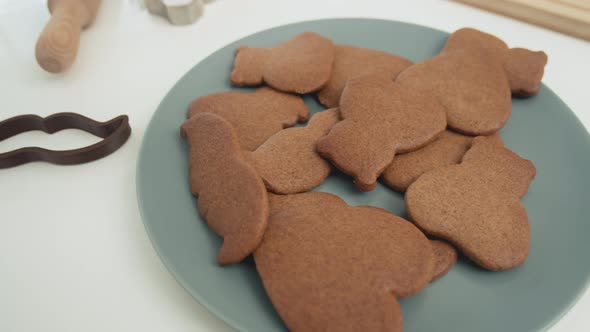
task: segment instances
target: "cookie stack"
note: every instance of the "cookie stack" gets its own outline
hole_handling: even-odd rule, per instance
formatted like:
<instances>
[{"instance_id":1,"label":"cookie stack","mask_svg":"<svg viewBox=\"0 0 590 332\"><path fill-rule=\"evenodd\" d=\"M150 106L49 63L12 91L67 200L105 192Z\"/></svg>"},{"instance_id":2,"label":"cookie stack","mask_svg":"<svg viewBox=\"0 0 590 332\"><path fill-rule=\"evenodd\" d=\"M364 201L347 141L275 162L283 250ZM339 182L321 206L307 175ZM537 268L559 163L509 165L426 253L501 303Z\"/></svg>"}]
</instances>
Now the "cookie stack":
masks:
<instances>
[{"instance_id":1,"label":"cookie stack","mask_svg":"<svg viewBox=\"0 0 590 332\"><path fill-rule=\"evenodd\" d=\"M190 188L198 198L198 209L210 228L224 239L217 259L219 264L237 263L252 254L266 291L281 318L291 331L401 331L404 327L398 299L415 294L450 270L460 252L479 266L492 271L511 269L523 263L529 253L530 229L526 211L521 201L536 173L535 165L505 147L498 133L511 116L511 96L528 97L537 94L547 59L545 53L509 47L497 37L468 27L454 32L438 55L416 64L402 57L381 51L346 45L334 45L331 40L312 32L305 32L276 46L260 48L243 46L237 50L230 79L237 86L261 86L252 92L230 91L199 97L192 103L180 133L190 145ZM323 182L335 167L350 176L360 191L372 191L378 179L397 192L404 192L410 222L375 206L349 206L336 195L309 191ZM310 112L299 95L317 92L317 98L327 109L313 115L305 126L293 127L308 120Z\"/></svg>"}]
</instances>

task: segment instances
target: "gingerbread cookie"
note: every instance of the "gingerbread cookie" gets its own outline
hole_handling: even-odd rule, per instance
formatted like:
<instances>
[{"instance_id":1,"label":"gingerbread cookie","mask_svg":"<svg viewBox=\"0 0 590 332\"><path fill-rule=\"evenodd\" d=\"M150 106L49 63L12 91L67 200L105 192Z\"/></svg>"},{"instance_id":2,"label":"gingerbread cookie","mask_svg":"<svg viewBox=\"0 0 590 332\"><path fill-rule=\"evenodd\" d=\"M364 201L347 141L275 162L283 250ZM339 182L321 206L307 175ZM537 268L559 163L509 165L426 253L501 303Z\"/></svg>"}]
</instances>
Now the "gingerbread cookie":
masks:
<instances>
[{"instance_id":1,"label":"gingerbread cookie","mask_svg":"<svg viewBox=\"0 0 590 332\"><path fill-rule=\"evenodd\" d=\"M237 137L230 123L218 115L210 113L202 113L193 116L182 125L181 132L190 146L189 166L191 191L198 196L198 207L200 213L213 231L224 238L217 260L219 264L228 264L238 262L242 260L258 247L267 225L269 211L267 193L262 180L252 166L243 159Z\"/></svg>"},{"instance_id":2,"label":"gingerbread cookie","mask_svg":"<svg viewBox=\"0 0 590 332\"><path fill-rule=\"evenodd\" d=\"M543 52L540 51L536 52L521 48L514 48L510 49L508 58L504 65L504 67L508 75L509 82L513 95L524 97L533 96L537 94L540 88L541 81L544 74L544 68L547 62L547 55Z\"/></svg>"},{"instance_id":3,"label":"gingerbread cookie","mask_svg":"<svg viewBox=\"0 0 590 332\"><path fill-rule=\"evenodd\" d=\"M335 52L334 63L331 77L327 83L318 93L318 98L321 103L328 107L338 107L340 96L345 85L348 80L355 77L367 74L381 74L394 79L401 71L410 66L412 62L402 57L382 51L365 48L346 45L335 45Z\"/></svg>"},{"instance_id":4,"label":"gingerbread cookie","mask_svg":"<svg viewBox=\"0 0 590 332\"><path fill-rule=\"evenodd\" d=\"M189 117L205 112L213 113L221 116L229 122L235 129L240 144L243 149L253 151L275 133L285 128L293 126L299 122L305 122L309 115L309 110L300 97L280 92L267 87L262 87L253 92L230 91L217 93L197 98L189 107Z\"/></svg>"},{"instance_id":5,"label":"gingerbread cookie","mask_svg":"<svg viewBox=\"0 0 590 332\"><path fill-rule=\"evenodd\" d=\"M458 258L458 252L453 246L446 242L439 240L429 240L433 251L434 257L434 264L433 273L430 280L431 283L437 280L446 274L452 267L456 262ZM390 213L382 209L374 209L373 213L379 212L388 214ZM360 206L356 208L373 208L368 206Z\"/></svg>"},{"instance_id":6,"label":"gingerbread cookie","mask_svg":"<svg viewBox=\"0 0 590 332\"><path fill-rule=\"evenodd\" d=\"M434 270L431 282L433 282L437 280L446 274L456 262L458 258L457 250L453 246L446 242L438 240L430 240L433 250L435 258Z\"/></svg>"},{"instance_id":7,"label":"gingerbread cookie","mask_svg":"<svg viewBox=\"0 0 590 332\"><path fill-rule=\"evenodd\" d=\"M318 34L311 32L304 32L274 47L259 48L242 46L238 49L234 62L234 67L230 77L232 83L238 86L251 85L258 85L264 82L274 88L282 91L303 94L318 90L325 85L331 75L334 56L334 45L330 40Z\"/></svg>"},{"instance_id":8,"label":"gingerbread cookie","mask_svg":"<svg viewBox=\"0 0 590 332\"><path fill-rule=\"evenodd\" d=\"M496 58L503 62L506 60L508 47L506 43L497 37L493 35L483 32L473 28L461 28L452 33L447 40L441 52L450 52L463 49L471 49L480 50L484 49L495 58Z\"/></svg>"},{"instance_id":9,"label":"gingerbread cookie","mask_svg":"<svg viewBox=\"0 0 590 332\"><path fill-rule=\"evenodd\" d=\"M443 50L444 51L450 51L464 49L484 49L496 59L503 62L505 71L510 84L510 87L513 95L524 97L536 95L540 87L540 83L544 73L544 68L547 63L547 55L541 51L532 51L522 48L513 48L509 49L505 42L494 36L472 28L462 28L453 33L449 38Z\"/></svg>"},{"instance_id":10,"label":"gingerbread cookie","mask_svg":"<svg viewBox=\"0 0 590 332\"><path fill-rule=\"evenodd\" d=\"M447 130L440 135L437 139L418 150L396 156L391 164L386 169L382 175L383 182L389 187L399 192L405 192L408 186L413 182L421 175L431 170L445 166L460 163L463 156L471 145L473 137L463 135ZM488 136L502 144L500 137L498 133Z\"/></svg>"},{"instance_id":11,"label":"gingerbread cookie","mask_svg":"<svg viewBox=\"0 0 590 332\"><path fill-rule=\"evenodd\" d=\"M461 164L442 167L424 174L409 187L405 196L409 216L423 231L435 237L449 241L477 264L489 270L502 270L512 268L523 263L529 253L530 229L526 211L520 199L526 192L536 172L534 165L491 139L483 137L478 137L473 140L472 146L464 156Z\"/></svg>"},{"instance_id":12,"label":"gingerbread cookie","mask_svg":"<svg viewBox=\"0 0 590 332\"><path fill-rule=\"evenodd\" d=\"M531 95L536 93L535 86L538 90L546 57L543 52L519 51L511 52L504 42L494 36L472 29L466 28L457 31L451 35L440 54L423 62L411 66L398 75L396 81L404 86L436 96L446 110L449 128L467 135L489 135L503 127L511 114L511 92L523 95ZM545 61L539 61L542 57Z\"/></svg>"},{"instance_id":13,"label":"gingerbread cookie","mask_svg":"<svg viewBox=\"0 0 590 332\"><path fill-rule=\"evenodd\" d=\"M272 136L254 152L247 154L249 159L255 167L262 178L268 190L278 194L287 194L308 191L320 184L327 178L331 171L331 165L317 153L316 146L318 139L326 135L339 118L338 109L331 109L314 114L306 127L289 128L281 131Z\"/></svg>"},{"instance_id":14,"label":"gingerbread cookie","mask_svg":"<svg viewBox=\"0 0 590 332\"><path fill-rule=\"evenodd\" d=\"M321 155L330 160L337 168L354 177L355 184L361 191L369 191L374 188L376 180L387 166L391 163L395 154L416 150L436 138L446 128L446 117L443 108L437 100L429 95L404 87L381 75L365 75L349 80L342 94L340 102L340 111L342 120L333 127L329 134L319 140L317 148Z\"/></svg>"},{"instance_id":15,"label":"gingerbread cookie","mask_svg":"<svg viewBox=\"0 0 590 332\"><path fill-rule=\"evenodd\" d=\"M432 247L434 256L434 265L433 272L432 276L430 280L431 283L437 280L446 274L452 267L458 259L458 252L453 246L446 242L439 240L433 240L429 240ZM385 210L368 206L359 206L356 208L364 208L371 209L372 213L378 213L391 214Z\"/></svg>"},{"instance_id":16,"label":"gingerbread cookie","mask_svg":"<svg viewBox=\"0 0 590 332\"><path fill-rule=\"evenodd\" d=\"M436 96L445 109L447 114L448 126L457 131L469 135L487 135L497 131L504 126L510 115L511 109L511 96L509 84L501 63L484 51L459 50L451 52L444 52L432 58L408 68L398 76L396 81L405 87Z\"/></svg>"},{"instance_id":17,"label":"gingerbread cookie","mask_svg":"<svg viewBox=\"0 0 590 332\"><path fill-rule=\"evenodd\" d=\"M254 253L254 258L265 289L282 320L291 331L402 331L402 318L400 308L396 298L412 295L426 286L431 279L434 265L434 255L430 242L412 223L378 208L349 206L335 195L318 192L290 195L270 195L270 206L269 225L260 246Z\"/></svg>"}]
</instances>

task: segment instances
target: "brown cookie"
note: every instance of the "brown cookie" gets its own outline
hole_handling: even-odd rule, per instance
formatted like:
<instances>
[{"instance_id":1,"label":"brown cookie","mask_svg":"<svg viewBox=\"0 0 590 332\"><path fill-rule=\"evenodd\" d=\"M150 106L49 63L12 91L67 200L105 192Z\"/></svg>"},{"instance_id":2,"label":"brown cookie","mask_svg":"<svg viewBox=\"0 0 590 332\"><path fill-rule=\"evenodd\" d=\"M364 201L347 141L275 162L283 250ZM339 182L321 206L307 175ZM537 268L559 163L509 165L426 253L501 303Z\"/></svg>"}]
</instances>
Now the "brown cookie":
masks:
<instances>
[{"instance_id":1,"label":"brown cookie","mask_svg":"<svg viewBox=\"0 0 590 332\"><path fill-rule=\"evenodd\" d=\"M451 52L444 52L423 62L414 65L405 70L398 76L396 81L403 86L436 96L445 109L447 114L448 126L457 131L469 135L487 135L497 131L504 126L510 115L511 109L511 96L509 84L501 63L484 51L478 50L459 50Z\"/></svg>"},{"instance_id":2,"label":"brown cookie","mask_svg":"<svg viewBox=\"0 0 590 332\"><path fill-rule=\"evenodd\" d=\"M473 29L465 28L457 31L451 35L440 54L408 68L398 75L396 81L404 86L436 96L446 110L448 124L450 128L467 135L489 135L503 127L511 114L511 90L520 95L537 93L534 87L540 84L544 63L537 59L545 53L510 51L504 42L493 36ZM529 67L526 63L528 58L535 63Z\"/></svg>"},{"instance_id":3,"label":"brown cookie","mask_svg":"<svg viewBox=\"0 0 590 332\"><path fill-rule=\"evenodd\" d=\"M200 97L193 101L189 108L189 117L205 112L213 113L221 116L233 126L237 134L241 147L246 150L254 150L263 143L271 136L282 129L293 126L297 123L306 121L309 115L309 110L300 97L280 92L267 87L262 87L253 92L230 91L218 93Z\"/></svg>"},{"instance_id":4,"label":"brown cookie","mask_svg":"<svg viewBox=\"0 0 590 332\"><path fill-rule=\"evenodd\" d=\"M434 270L431 282L433 282L437 280L446 274L456 262L458 258L458 254L456 249L453 246L446 242L438 240L430 240L433 250L435 258Z\"/></svg>"},{"instance_id":5,"label":"brown cookie","mask_svg":"<svg viewBox=\"0 0 590 332\"><path fill-rule=\"evenodd\" d=\"M534 52L523 48L512 48L509 52L509 56L504 65L505 70L506 70L513 95L526 97L536 95L538 92L544 72L544 68L547 62L547 55L541 51Z\"/></svg>"},{"instance_id":6,"label":"brown cookie","mask_svg":"<svg viewBox=\"0 0 590 332\"><path fill-rule=\"evenodd\" d=\"M503 62L507 56L508 47L506 43L497 37L493 35L471 28L461 28L452 33L449 37L441 52L450 52L465 49L474 49L479 50L486 49L489 54Z\"/></svg>"},{"instance_id":7,"label":"brown cookie","mask_svg":"<svg viewBox=\"0 0 590 332\"><path fill-rule=\"evenodd\" d=\"M526 192L536 172L534 165L491 139L483 137L478 137L473 140L472 146L464 156L461 164L442 167L426 173L416 180L408 189L405 196L409 216L423 231L435 237L449 241L477 264L489 270L500 270L512 268L521 264L528 256L530 240L530 231L526 211L520 199Z\"/></svg>"},{"instance_id":8,"label":"brown cookie","mask_svg":"<svg viewBox=\"0 0 590 332\"><path fill-rule=\"evenodd\" d=\"M382 175L383 182L389 187L399 192L405 192L409 185L417 179L421 175L431 170L449 165L458 164L471 145L473 137L460 134L447 130L440 135L437 139L418 150L396 156L393 161L385 170ZM488 136L502 144L499 134L495 134Z\"/></svg>"},{"instance_id":9,"label":"brown cookie","mask_svg":"<svg viewBox=\"0 0 590 332\"><path fill-rule=\"evenodd\" d=\"M327 178L331 171L331 165L317 153L316 146L318 139L326 135L339 118L338 109L331 109L314 114L306 127L289 128L281 131L272 136L254 152L247 154L249 159L255 167L262 178L268 190L278 194L288 194L308 191L320 184Z\"/></svg>"},{"instance_id":10,"label":"brown cookie","mask_svg":"<svg viewBox=\"0 0 590 332\"><path fill-rule=\"evenodd\" d=\"M430 242L412 223L378 208L372 207L351 207L335 195L318 192L290 195L270 195L271 209L268 228L261 244L253 255L266 291L279 315L290 331L402 331L401 311L396 298L414 294L426 286L431 278L434 265L434 256Z\"/></svg>"},{"instance_id":11,"label":"brown cookie","mask_svg":"<svg viewBox=\"0 0 590 332\"><path fill-rule=\"evenodd\" d=\"M202 113L194 116L185 122L181 128L181 132L190 146L189 168L190 172L190 184L192 193L198 196L198 206L200 213L213 231L224 238L217 260L219 264L235 263L241 261L258 247L267 225L269 211L267 193L262 180L252 166L243 159L237 137L230 123L219 116L211 113Z\"/></svg>"},{"instance_id":12,"label":"brown cookie","mask_svg":"<svg viewBox=\"0 0 590 332\"><path fill-rule=\"evenodd\" d=\"M292 92L302 94L312 92L321 88L330 78L334 56L334 45L330 40L318 34L311 32L304 32L274 47L259 48L242 46L238 49L234 62L234 67L230 77L232 83L238 86L251 85L258 85L264 82L276 89L287 92Z\"/></svg>"},{"instance_id":13,"label":"brown cookie","mask_svg":"<svg viewBox=\"0 0 590 332\"><path fill-rule=\"evenodd\" d=\"M329 134L319 140L317 148L321 155L330 160L338 168L353 177L358 188L363 191L369 191L374 188L376 180L393 159L395 154L407 152L417 149L436 138L446 127L445 111L435 98L417 91L406 88L381 75L364 75L349 80L342 94L339 107L342 120L333 127Z\"/></svg>"},{"instance_id":14,"label":"brown cookie","mask_svg":"<svg viewBox=\"0 0 590 332\"><path fill-rule=\"evenodd\" d=\"M346 45L336 45L334 63L331 76L328 82L318 93L318 98L321 103L328 107L338 107L340 96L345 85L348 80L361 75L372 74L382 74L394 79L404 69L411 65L412 62L402 57L396 55L381 51L365 48Z\"/></svg>"},{"instance_id":15,"label":"brown cookie","mask_svg":"<svg viewBox=\"0 0 590 332\"><path fill-rule=\"evenodd\" d=\"M513 95L525 97L536 95L539 89L545 66L547 62L547 55L541 51L532 51L522 48L513 48L509 49L505 42L494 36L472 28L464 28L456 31L449 38L445 46L443 51L450 51L469 48L480 49L487 49L487 53L492 53L493 57L503 62Z\"/></svg>"},{"instance_id":16,"label":"brown cookie","mask_svg":"<svg viewBox=\"0 0 590 332\"><path fill-rule=\"evenodd\" d=\"M433 272L432 276L430 280L431 283L437 280L446 274L456 262L458 258L458 252L453 246L446 242L439 240L435 240L431 239L429 241L433 250L434 258L434 265ZM381 212L379 213L391 214L383 209L376 209L370 206L359 206L356 208L362 208L373 209L372 212L375 213Z\"/></svg>"}]
</instances>

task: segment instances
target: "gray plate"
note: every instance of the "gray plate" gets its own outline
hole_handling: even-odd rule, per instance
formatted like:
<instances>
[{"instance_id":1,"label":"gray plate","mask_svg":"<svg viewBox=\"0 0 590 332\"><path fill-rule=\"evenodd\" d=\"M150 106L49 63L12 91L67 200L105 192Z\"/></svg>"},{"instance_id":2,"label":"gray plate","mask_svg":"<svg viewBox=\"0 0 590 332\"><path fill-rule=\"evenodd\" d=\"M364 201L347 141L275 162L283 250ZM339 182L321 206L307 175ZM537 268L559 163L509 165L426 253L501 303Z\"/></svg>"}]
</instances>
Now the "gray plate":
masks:
<instances>
[{"instance_id":1,"label":"gray plate","mask_svg":"<svg viewBox=\"0 0 590 332\"><path fill-rule=\"evenodd\" d=\"M523 201L528 211L532 232L531 254L523 266L509 271L492 273L478 268L463 259L447 275L414 297L402 301L406 331L535 331L545 329L560 318L583 292L589 279L590 265L587 256L590 251L590 198L590 139L585 129L569 108L545 85L537 97L526 99L514 99L511 119L501 133L507 146L534 163L539 172ZM198 216L194 197L188 192L187 147L178 134L189 104L196 97L232 88L228 79L237 45L272 46L302 31L315 31L339 43L368 47L396 53L417 62L436 54L445 41L448 33L406 23L368 19L332 19L293 24L264 31L235 42L219 50L195 66L175 85L162 102L153 117L146 132L139 157L137 172L138 201L146 229L163 262L182 285L201 303L229 324L242 331L277 331L285 328L267 297L251 260L233 266L221 267L214 263L221 241ZM361 193L355 190L349 177L336 173L316 190L335 193L353 205L375 205L405 216L403 197L379 184L372 193ZM306 97L306 102L314 112L322 109L312 97Z\"/></svg>"}]
</instances>

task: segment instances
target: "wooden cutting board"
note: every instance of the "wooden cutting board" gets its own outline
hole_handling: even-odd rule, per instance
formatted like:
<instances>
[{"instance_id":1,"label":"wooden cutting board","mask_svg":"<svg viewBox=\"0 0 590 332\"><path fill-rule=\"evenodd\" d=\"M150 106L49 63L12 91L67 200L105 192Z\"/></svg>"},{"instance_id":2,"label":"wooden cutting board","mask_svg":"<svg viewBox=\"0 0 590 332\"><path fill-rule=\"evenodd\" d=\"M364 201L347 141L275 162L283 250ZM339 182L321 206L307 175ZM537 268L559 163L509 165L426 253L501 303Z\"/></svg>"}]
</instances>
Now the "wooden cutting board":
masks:
<instances>
[{"instance_id":1,"label":"wooden cutting board","mask_svg":"<svg viewBox=\"0 0 590 332\"><path fill-rule=\"evenodd\" d=\"M525 21L534 24L590 41L590 0L455 0L455 1L475 6L485 10L491 11Z\"/></svg>"}]
</instances>

